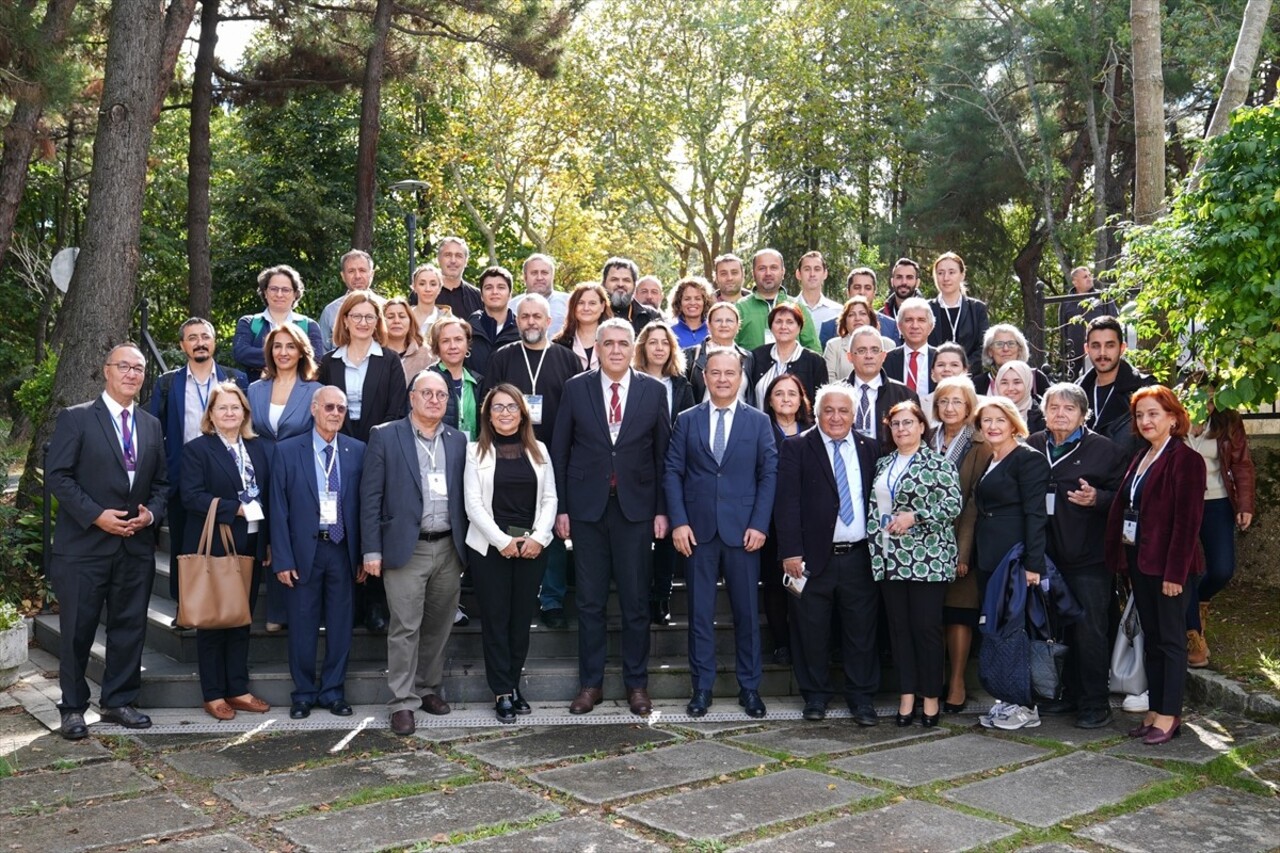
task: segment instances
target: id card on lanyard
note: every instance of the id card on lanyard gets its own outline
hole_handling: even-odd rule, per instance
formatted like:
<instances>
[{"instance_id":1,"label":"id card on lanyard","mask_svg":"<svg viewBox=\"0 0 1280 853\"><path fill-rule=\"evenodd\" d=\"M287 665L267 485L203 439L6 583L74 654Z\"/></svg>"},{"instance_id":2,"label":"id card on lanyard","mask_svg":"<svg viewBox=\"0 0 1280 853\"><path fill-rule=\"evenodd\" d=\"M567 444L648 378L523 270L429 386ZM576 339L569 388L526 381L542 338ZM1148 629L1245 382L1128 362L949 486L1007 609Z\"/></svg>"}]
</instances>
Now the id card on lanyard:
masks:
<instances>
[{"instance_id":1,"label":"id card on lanyard","mask_svg":"<svg viewBox=\"0 0 1280 853\"><path fill-rule=\"evenodd\" d=\"M1076 446L1056 460L1052 459L1051 454L1047 445L1044 452L1046 459L1049 464L1051 472L1051 476L1046 493L1046 509L1047 515L1051 516L1055 515L1057 484L1052 478L1052 470L1060 463L1074 454L1079 448L1078 442Z\"/></svg>"}]
</instances>

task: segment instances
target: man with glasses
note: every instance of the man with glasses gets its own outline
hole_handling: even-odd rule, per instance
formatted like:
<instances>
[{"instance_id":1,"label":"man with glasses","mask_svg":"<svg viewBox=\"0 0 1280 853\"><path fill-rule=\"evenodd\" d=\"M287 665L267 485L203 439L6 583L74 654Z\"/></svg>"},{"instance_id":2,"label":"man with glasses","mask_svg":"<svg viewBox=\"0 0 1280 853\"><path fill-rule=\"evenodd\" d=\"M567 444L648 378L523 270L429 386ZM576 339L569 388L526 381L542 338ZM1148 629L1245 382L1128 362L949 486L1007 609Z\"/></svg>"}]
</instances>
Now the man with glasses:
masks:
<instances>
[{"instance_id":1,"label":"man with glasses","mask_svg":"<svg viewBox=\"0 0 1280 853\"><path fill-rule=\"evenodd\" d=\"M133 707L141 687L141 661L154 568L156 535L168 498L168 482L160 422L133 402L144 381L146 362L140 350L130 342L112 348L104 363L105 391L98 399L64 409L58 417L47 455L46 480L58 506L49 576L60 603L60 640L61 734L69 740L82 739L89 734L84 717L91 697L85 674L104 603L107 609L105 666L99 703L102 720L129 728L150 728L150 718Z\"/></svg>"},{"instance_id":2,"label":"man with glasses","mask_svg":"<svg viewBox=\"0 0 1280 853\"><path fill-rule=\"evenodd\" d=\"M423 370L413 379L410 416L373 428L360 489L361 503L360 525L364 550L362 574L384 578L390 612L387 679L392 698L389 703L391 730L402 737L414 733L416 726L414 713L418 708L439 716L452 710L441 693L446 645L458 606L468 523L464 508L463 475L467 442L464 434L442 423L450 396L445 376L434 370Z\"/></svg>"},{"instance_id":3,"label":"man with glasses","mask_svg":"<svg viewBox=\"0 0 1280 853\"><path fill-rule=\"evenodd\" d=\"M853 331L848 356L853 366L853 374L846 380L851 387L855 406L853 430L875 444L878 456L893 452L894 446L885 419L888 411L896 404L908 399L918 401L918 395L903 384L892 379L881 369L885 358L883 339L877 330L869 326L863 326Z\"/></svg>"},{"instance_id":4,"label":"man with glasses","mask_svg":"<svg viewBox=\"0 0 1280 853\"><path fill-rule=\"evenodd\" d=\"M289 665L294 684L290 718L308 718L312 706L321 705L337 716L351 716L352 710L345 697L345 679L354 623L354 583L364 579L363 571L357 579L360 531L358 498L366 444L341 432L347 411L347 397L341 389L324 385L312 395L313 430L278 443L272 461L270 519L272 566L277 581L287 587L285 599L289 620ZM322 670L316 674L318 642L322 614L327 648Z\"/></svg>"}]
</instances>

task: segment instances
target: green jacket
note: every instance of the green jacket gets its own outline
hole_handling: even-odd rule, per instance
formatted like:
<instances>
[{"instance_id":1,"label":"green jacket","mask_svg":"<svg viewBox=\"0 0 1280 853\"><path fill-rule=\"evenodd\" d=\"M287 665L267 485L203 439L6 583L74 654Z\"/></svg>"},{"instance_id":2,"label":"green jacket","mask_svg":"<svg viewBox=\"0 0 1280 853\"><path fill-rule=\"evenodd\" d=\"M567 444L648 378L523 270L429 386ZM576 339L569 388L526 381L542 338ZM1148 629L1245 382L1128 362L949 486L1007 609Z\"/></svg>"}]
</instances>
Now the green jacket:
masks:
<instances>
[{"instance_id":1,"label":"green jacket","mask_svg":"<svg viewBox=\"0 0 1280 853\"><path fill-rule=\"evenodd\" d=\"M740 328L735 340L738 345L750 350L765 344L765 333L768 327L768 316L772 306L753 292L743 297L736 303L741 319ZM799 344L821 356L822 350L819 342L818 329L808 309L801 303L800 305L805 321L799 335ZM793 303L797 301L780 289L776 301Z\"/></svg>"}]
</instances>

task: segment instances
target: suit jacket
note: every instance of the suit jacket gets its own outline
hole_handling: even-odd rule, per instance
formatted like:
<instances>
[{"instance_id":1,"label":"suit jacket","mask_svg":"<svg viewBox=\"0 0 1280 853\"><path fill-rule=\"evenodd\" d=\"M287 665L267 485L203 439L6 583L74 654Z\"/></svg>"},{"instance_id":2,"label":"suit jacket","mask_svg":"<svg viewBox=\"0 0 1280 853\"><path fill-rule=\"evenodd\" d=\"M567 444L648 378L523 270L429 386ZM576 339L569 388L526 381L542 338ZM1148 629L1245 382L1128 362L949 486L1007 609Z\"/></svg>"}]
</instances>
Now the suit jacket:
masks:
<instances>
[{"instance_id":1,"label":"suit jacket","mask_svg":"<svg viewBox=\"0 0 1280 853\"><path fill-rule=\"evenodd\" d=\"M889 411L894 405L907 400L919 400L918 395L903 384L892 379L882 370L880 375L881 383L874 406L874 422L876 426L876 439L875 443L877 455L887 454L895 449L890 430L885 421ZM856 411L860 397L855 376L851 374L847 380L852 389L851 394Z\"/></svg>"},{"instance_id":2,"label":"suit jacket","mask_svg":"<svg viewBox=\"0 0 1280 853\"><path fill-rule=\"evenodd\" d=\"M1205 563L1198 535L1203 521L1206 472L1203 457L1179 438L1171 438L1165 450L1151 466L1144 478L1139 500L1137 569L1144 575L1158 577L1167 582L1185 585L1189 576L1203 574ZM1128 555L1121 537L1125 511L1130 508L1130 487L1144 453L1135 455L1109 511L1105 539L1106 562L1114 573L1128 573Z\"/></svg>"},{"instance_id":3,"label":"suit jacket","mask_svg":"<svg viewBox=\"0 0 1280 853\"><path fill-rule=\"evenodd\" d=\"M681 413L694 407L697 402L694 398L691 385L684 375L677 375L672 378L670 415L673 426L676 420Z\"/></svg>"},{"instance_id":4,"label":"suit jacket","mask_svg":"<svg viewBox=\"0 0 1280 853\"><path fill-rule=\"evenodd\" d=\"M827 364L821 356L801 346L799 358L788 364L786 372L793 374L799 378L804 388L811 406L815 402L817 389L828 382ZM759 382L773 366L772 344L765 344L752 351L753 363L751 373L747 376L750 387L755 391ZM763 401L757 399L757 404L762 406Z\"/></svg>"},{"instance_id":5,"label":"suit jacket","mask_svg":"<svg viewBox=\"0 0 1280 853\"><path fill-rule=\"evenodd\" d=\"M905 385L905 364L907 356L905 344L900 346L886 353L883 365L883 372L892 379ZM931 373L936 353L936 347L926 344L924 353L925 357L924 363L919 366L920 376L926 379L931 393L935 384L931 377Z\"/></svg>"},{"instance_id":6,"label":"suit jacket","mask_svg":"<svg viewBox=\"0 0 1280 853\"><path fill-rule=\"evenodd\" d=\"M171 491L176 496L180 483L181 461L183 457L187 364L179 368L166 372L159 377L149 403L149 410L160 422L163 434ZM245 374L241 371L214 364L213 384L229 380L234 381L241 390L247 391L248 384Z\"/></svg>"},{"instance_id":7,"label":"suit jacket","mask_svg":"<svg viewBox=\"0 0 1280 853\"><path fill-rule=\"evenodd\" d=\"M892 481L895 493L890 513L910 512L915 514L916 522L905 534L893 536L883 533L880 526L881 508L872 500L874 511L868 514L867 530L871 548L873 576L875 580L903 580L929 582L952 581L955 576L957 557L954 523L963 508L957 470L945 457L922 445L906 468L897 460ZM876 474L877 480L897 457L896 453L878 459Z\"/></svg>"},{"instance_id":8,"label":"suit jacket","mask_svg":"<svg viewBox=\"0 0 1280 853\"><path fill-rule=\"evenodd\" d=\"M717 535L729 547L742 547L747 528L768 534L776 492L777 456L770 420L762 412L738 402L721 463L715 461L710 442L712 419L717 417L709 400L679 415L667 454L663 481L672 528L687 524L691 525L696 541L708 542Z\"/></svg>"},{"instance_id":9,"label":"suit jacket","mask_svg":"<svg viewBox=\"0 0 1280 853\"><path fill-rule=\"evenodd\" d=\"M466 544L481 554L486 554L491 546L499 551L510 543L513 537L498 525L493 515L494 481L497 457L492 448L481 460L478 454L478 444L473 442L467 446L464 476L464 488L466 512L470 524L466 538ZM551 543L558 504L554 475L548 450L541 442L536 442L544 460L540 463L526 453L535 474L537 492L539 499L533 525L533 538L545 548Z\"/></svg>"},{"instance_id":10,"label":"suit jacket","mask_svg":"<svg viewBox=\"0 0 1280 853\"><path fill-rule=\"evenodd\" d=\"M196 553L207 513L214 498L220 498L216 515L217 524L230 524L237 553L265 559L269 540L269 522L265 519L259 523L256 555L248 552L248 521L237 514L242 483L236 461L217 435L203 434L184 445L179 492L183 505L187 511L185 529L179 533L183 554ZM260 492L258 500L266 514L270 500L269 452L263 439L248 439L243 444L253 468ZM214 555L225 554L220 534L215 529L212 546Z\"/></svg>"},{"instance_id":11,"label":"suit jacket","mask_svg":"<svg viewBox=\"0 0 1280 853\"><path fill-rule=\"evenodd\" d=\"M1074 449L1063 456L1052 467L1051 477L1055 485L1054 513L1048 520L1047 553L1064 573L1069 575L1076 570L1101 567L1105 562L1104 541L1108 513L1129 461L1112 441L1085 428L1083 435ZM1080 488L1079 479L1084 479L1097 490L1095 505L1087 507L1077 505L1067 500L1067 492ZM1050 435L1046 430L1030 435L1028 446L1043 454L1048 446Z\"/></svg>"},{"instance_id":12,"label":"suit jacket","mask_svg":"<svg viewBox=\"0 0 1280 853\"><path fill-rule=\"evenodd\" d=\"M880 333L891 340L896 347L902 344L902 338L895 318L881 312L877 312L876 319ZM819 333L820 344L824 348L829 341L837 337L838 325L838 317L826 321L821 325Z\"/></svg>"},{"instance_id":13,"label":"suit jacket","mask_svg":"<svg viewBox=\"0 0 1280 853\"><path fill-rule=\"evenodd\" d=\"M128 553L141 557L154 552L157 531L163 518L170 491L159 420L135 404L132 433L136 456L135 479L130 486L116 425L102 397L60 411L46 457L45 479L58 504L53 540L54 555L96 557L113 555L122 545ZM145 505L155 519L151 525L129 537L117 537L103 531L93 524L105 509L125 510L130 518L138 515L138 505Z\"/></svg>"},{"instance_id":14,"label":"suit jacket","mask_svg":"<svg viewBox=\"0 0 1280 853\"><path fill-rule=\"evenodd\" d=\"M826 437L817 426L783 441L779 458L774 520L778 535L778 556L780 560L802 555L811 577L819 573L828 565L839 511L839 497L833 469L825 447ZM860 469L864 510L870 513L870 499L877 454L874 443L851 430L849 436L853 441Z\"/></svg>"},{"instance_id":15,"label":"suit jacket","mask_svg":"<svg viewBox=\"0 0 1280 853\"><path fill-rule=\"evenodd\" d=\"M233 339L233 356L236 362L245 371L248 381L253 382L258 380L265 364L264 345L266 337L273 329L263 318L259 323L257 334L253 332L254 320L262 316L260 312L243 316L238 319ZM314 358L319 359L325 352L319 323L303 315L294 313L291 321L302 328L312 346Z\"/></svg>"},{"instance_id":16,"label":"suit jacket","mask_svg":"<svg viewBox=\"0 0 1280 853\"><path fill-rule=\"evenodd\" d=\"M295 569L304 582L312 571L320 526L319 490L312 430L279 443L271 460L271 478L270 501L272 512L268 518L272 548L272 572L277 573ZM344 542L351 560L353 574L360 566L361 517L359 507L360 487L365 451L365 443L340 433L336 436L339 471L339 496L345 531Z\"/></svg>"},{"instance_id":17,"label":"suit jacket","mask_svg":"<svg viewBox=\"0 0 1280 853\"><path fill-rule=\"evenodd\" d=\"M269 420L269 411L274 379L253 381L247 392L254 431L268 442L268 447L273 450L276 443L298 435L310 433L314 424L310 408L313 394L322 387L320 382L296 380L276 428L272 429Z\"/></svg>"},{"instance_id":18,"label":"suit jacket","mask_svg":"<svg viewBox=\"0 0 1280 853\"><path fill-rule=\"evenodd\" d=\"M365 458L364 474L360 485L361 507L359 522L364 554L380 553L384 570L405 566L413 554L421 527L423 500L422 482L411 418L406 417L373 428ZM467 516L465 510L463 473L467 447L466 438L456 429L440 423L437 435L445 453L445 474L452 543L462 564L466 565Z\"/></svg>"},{"instance_id":19,"label":"suit jacket","mask_svg":"<svg viewBox=\"0 0 1280 853\"><path fill-rule=\"evenodd\" d=\"M696 346L685 349L684 353L687 367L686 372L695 405L703 401L707 392L704 375L708 348L711 344L709 338ZM738 352L742 367L743 381L747 384L743 399L750 405L756 405L755 400L754 388L750 386L749 379L753 369L754 357L750 351L734 343L734 348Z\"/></svg>"},{"instance_id":20,"label":"suit jacket","mask_svg":"<svg viewBox=\"0 0 1280 853\"><path fill-rule=\"evenodd\" d=\"M372 427L404 417L408 414L407 384L400 358L390 350L383 348L382 355L370 354L362 392L360 420L353 420L349 415L344 421L342 433L367 443ZM331 351L321 360L318 378L322 384L336 387L346 392L346 365Z\"/></svg>"},{"instance_id":21,"label":"suit jacket","mask_svg":"<svg viewBox=\"0 0 1280 853\"><path fill-rule=\"evenodd\" d=\"M616 445L610 438L599 370L592 370L571 378L565 386L553 439L552 453L560 512L573 518L595 523L603 517L609 498L611 476L616 475L616 492L623 515L633 523L667 513L661 480L671 427L663 384L633 369L621 426Z\"/></svg>"},{"instance_id":22,"label":"suit jacket","mask_svg":"<svg viewBox=\"0 0 1280 853\"><path fill-rule=\"evenodd\" d=\"M1022 543L1025 549L1024 564L1026 571L1043 574L1045 565L1047 515L1045 497L1052 470L1043 455L1020 443L987 475L981 477L974 491L976 561L978 570L989 573L994 571L1014 544Z\"/></svg>"},{"instance_id":23,"label":"suit jacket","mask_svg":"<svg viewBox=\"0 0 1280 853\"><path fill-rule=\"evenodd\" d=\"M953 340L965 349L971 373L976 374L982 371L982 350L983 340L989 325L989 317L986 303L967 296L962 296L960 316L953 336L949 320L937 297L929 300L936 322L927 342L934 347Z\"/></svg>"}]
</instances>

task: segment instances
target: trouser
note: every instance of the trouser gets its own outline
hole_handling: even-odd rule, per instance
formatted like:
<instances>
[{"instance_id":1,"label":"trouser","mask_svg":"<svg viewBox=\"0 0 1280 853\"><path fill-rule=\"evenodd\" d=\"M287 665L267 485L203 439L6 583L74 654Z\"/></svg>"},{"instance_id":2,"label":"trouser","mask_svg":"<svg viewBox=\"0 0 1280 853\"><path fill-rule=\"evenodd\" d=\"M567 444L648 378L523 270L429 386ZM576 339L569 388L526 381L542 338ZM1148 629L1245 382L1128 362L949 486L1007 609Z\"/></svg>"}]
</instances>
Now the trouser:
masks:
<instances>
[{"instance_id":1,"label":"trouser","mask_svg":"<svg viewBox=\"0 0 1280 853\"><path fill-rule=\"evenodd\" d=\"M538 590L547 560L546 549L533 559L503 557L497 549L491 546L483 554L469 547L468 569L473 576L482 632L482 644L487 681L492 693L496 696L512 693L512 688L517 688L530 645L530 629L537 603Z\"/></svg>"},{"instance_id":2,"label":"trouser","mask_svg":"<svg viewBox=\"0 0 1280 853\"><path fill-rule=\"evenodd\" d=\"M791 596L790 619L794 675L805 702L827 703L833 693L829 676L833 612L840 616L840 643L845 680L844 690L847 703L852 707L871 703L879 686L880 665L876 642L879 593L871 571L869 551L864 540L850 554L832 555L822 571L810 577L801 597Z\"/></svg>"},{"instance_id":3,"label":"trouser","mask_svg":"<svg viewBox=\"0 0 1280 853\"><path fill-rule=\"evenodd\" d=\"M943 605L948 583L901 580L884 580L880 585L888 620L888 632L895 668L898 673L900 693L935 698L941 694L943 677Z\"/></svg>"},{"instance_id":4,"label":"trouser","mask_svg":"<svg viewBox=\"0 0 1280 853\"><path fill-rule=\"evenodd\" d=\"M689 658L693 690L713 690L716 673L715 637L715 615L718 577L723 576L732 611L735 641L735 669L740 690L758 690L762 671L758 616L759 553L748 552L740 545L728 545L717 535L709 541L697 543L687 564L686 579L690 602L689 627Z\"/></svg>"},{"instance_id":5,"label":"trouser","mask_svg":"<svg viewBox=\"0 0 1280 853\"><path fill-rule=\"evenodd\" d=\"M1200 540L1205 554L1205 572L1197 584L1194 578L1188 580L1190 592L1186 617L1186 630L1203 630L1200 619L1199 604L1210 600L1227 585L1233 576L1236 568L1235 546L1235 514L1228 498L1205 500L1204 514L1200 530Z\"/></svg>"},{"instance_id":6,"label":"trouser","mask_svg":"<svg viewBox=\"0 0 1280 853\"><path fill-rule=\"evenodd\" d=\"M344 686L354 622L354 578L347 546L322 539L317 542L314 562L305 579L296 579L292 588L285 587L285 599L290 630L288 635L289 665L294 684L292 702L328 705L345 698ZM317 673L319 631L322 615L325 629L326 653L322 669Z\"/></svg>"},{"instance_id":7,"label":"trouser","mask_svg":"<svg viewBox=\"0 0 1280 853\"><path fill-rule=\"evenodd\" d=\"M1131 567L1129 577L1145 639L1145 654L1144 661L1148 683L1150 710L1162 715L1181 716L1185 689L1187 658L1185 630L1185 614L1190 585L1196 582L1196 576L1190 577L1178 596L1165 596L1162 590L1163 578L1142 574Z\"/></svg>"},{"instance_id":8,"label":"trouser","mask_svg":"<svg viewBox=\"0 0 1280 853\"><path fill-rule=\"evenodd\" d=\"M396 569L384 569L383 575L390 617L387 636L388 684L392 697L388 704L391 712L418 709L422 696L439 693L443 678L445 647L451 632L459 600L462 566L451 535L432 541L419 540L409 561Z\"/></svg>"},{"instance_id":9,"label":"trouser","mask_svg":"<svg viewBox=\"0 0 1280 853\"><path fill-rule=\"evenodd\" d=\"M1102 565L1062 573L1068 588L1084 612L1078 620L1066 628L1065 641L1069 648L1066 666L1066 698L1074 700L1079 710L1106 710L1109 706L1109 675L1112 644L1109 639L1109 625L1114 586L1114 576Z\"/></svg>"},{"instance_id":10,"label":"trouser","mask_svg":"<svg viewBox=\"0 0 1280 853\"><path fill-rule=\"evenodd\" d=\"M539 605L541 610L563 609L568 583L568 567L569 555L563 539L553 537L552 542L543 550L546 555L545 569L542 577L539 598Z\"/></svg>"},{"instance_id":11,"label":"trouser","mask_svg":"<svg viewBox=\"0 0 1280 853\"><path fill-rule=\"evenodd\" d=\"M250 625L224 629L197 629L196 638L199 674L203 699L205 702L240 696L249 692L248 660L250 637ZM263 566L255 559L249 595L249 609L251 614L256 604L259 584L263 573ZM256 533L250 535L246 553L257 553Z\"/></svg>"},{"instance_id":12,"label":"trouser","mask_svg":"<svg viewBox=\"0 0 1280 853\"><path fill-rule=\"evenodd\" d=\"M761 595L767 623L773 639L774 648L789 646L791 641L788 614L790 595L782 584L782 568L777 556L776 529L771 525L764 545L760 551L760 561Z\"/></svg>"}]
</instances>

